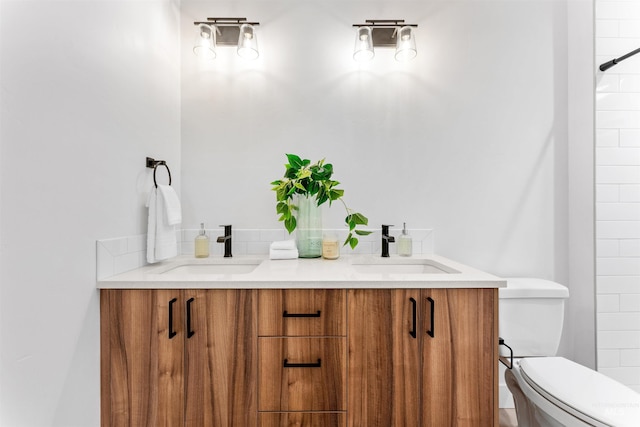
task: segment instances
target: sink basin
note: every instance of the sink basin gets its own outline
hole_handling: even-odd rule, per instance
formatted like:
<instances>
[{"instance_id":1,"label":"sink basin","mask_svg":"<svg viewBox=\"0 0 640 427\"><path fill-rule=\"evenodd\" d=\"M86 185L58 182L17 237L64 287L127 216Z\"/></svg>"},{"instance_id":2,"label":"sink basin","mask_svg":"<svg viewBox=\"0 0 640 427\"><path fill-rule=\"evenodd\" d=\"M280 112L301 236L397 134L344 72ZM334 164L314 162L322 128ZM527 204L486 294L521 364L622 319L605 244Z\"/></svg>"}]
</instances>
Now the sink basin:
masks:
<instances>
[{"instance_id":1,"label":"sink basin","mask_svg":"<svg viewBox=\"0 0 640 427\"><path fill-rule=\"evenodd\" d=\"M193 262L170 266L166 269L158 272L158 274L167 275L226 275L247 274L252 272L261 262L257 260L245 260L238 262L226 262L217 260L214 262Z\"/></svg>"},{"instance_id":2,"label":"sink basin","mask_svg":"<svg viewBox=\"0 0 640 427\"><path fill-rule=\"evenodd\" d=\"M186 265L182 265L166 271L161 274L177 274L181 275L186 274L246 274L251 272L255 269L257 265L251 264L190 264Z\"/></svg>"},{"instance_id":3,"label":"sink basin","mask_svg":"<svg viewBox=\"0 0 640 427\"><path fill-rule=\"evenodd\" d=\"M357 272L367 274L455 274L460 272L435 261L426 259L384 259L370 259L358 261L353 261L352 266Z\"/></svg>"}]
</instances>

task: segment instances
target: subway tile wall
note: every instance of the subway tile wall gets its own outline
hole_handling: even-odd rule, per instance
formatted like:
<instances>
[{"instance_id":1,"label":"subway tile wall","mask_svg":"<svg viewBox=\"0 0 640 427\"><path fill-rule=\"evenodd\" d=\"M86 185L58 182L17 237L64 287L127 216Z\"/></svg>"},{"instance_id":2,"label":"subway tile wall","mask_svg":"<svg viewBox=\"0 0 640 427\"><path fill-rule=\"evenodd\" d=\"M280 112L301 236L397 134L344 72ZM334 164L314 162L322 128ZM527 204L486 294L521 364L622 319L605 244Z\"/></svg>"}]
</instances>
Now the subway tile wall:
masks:
<instances>
[{"instance_id":1,"label":"subway tile wall","mask_svg":"<svg viewBox=\"0 0 640 427\"><path fill-rule=\"evenodd\" d=\"M96 241L97 269L97 281L146 265L146 235L137 235L124 237L100 240ZM268 255L271 242L295 238L295 234L290 235L283 229L232 229L232 250L234 255ZM381 252L381 230L371 230L372 234L365 236L358 236L360 241L357 247L353 250L341 246L341 254L375 254ZM408 233L412 236L413 254L432 254L434 250L434 231L430 229L410 229ZM194 254L194 240L200 229L184 229L176 231L179 248L178 252L184 255ZM224 254L223 245L216 242L216 237L223 234L222 228L206 229L210 242L210 255L215 258ZM347 229L322 230L337 236L342 243L346 238ZM390 228L390 235L398 236L402 233L400 228ZM389 249L390 254L396 254L396 245L392 244Z\"/></svg>"},{"instance_id":2,"label":"subway tile wall","mask_svg":"<svg viewBox=\"0 0 640 427\"><path fill-rule=\"evenodd\" d=\"M640 53L603 72L597 71L596 78L596 240L596 266L598 370L640 392ZM640 0L595 0L595 41L596 63L600 64L621 56L640 47Z\"/></svg>"}]
</instances>

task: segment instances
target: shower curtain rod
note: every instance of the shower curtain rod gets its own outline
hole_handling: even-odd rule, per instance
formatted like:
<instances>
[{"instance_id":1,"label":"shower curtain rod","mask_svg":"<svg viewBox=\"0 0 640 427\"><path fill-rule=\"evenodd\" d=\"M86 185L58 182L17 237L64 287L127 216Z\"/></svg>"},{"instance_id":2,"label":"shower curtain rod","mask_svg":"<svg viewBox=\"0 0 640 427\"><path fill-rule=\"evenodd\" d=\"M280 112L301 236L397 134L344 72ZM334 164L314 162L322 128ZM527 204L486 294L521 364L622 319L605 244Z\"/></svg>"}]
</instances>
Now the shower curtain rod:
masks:
<instances>
[{"instance_id":1,"label":"shower curtain rod","mask_svg":"<svg viewBox=\"0 0 640 427\"><path fill-rule=\"evenodd\" d=\"M637 49L627 54L620 57L607 62L600 65L599 68L601 71L605 71L620 62L638 53L640 53L640 48Z\"/></svg>"}]
</instances>

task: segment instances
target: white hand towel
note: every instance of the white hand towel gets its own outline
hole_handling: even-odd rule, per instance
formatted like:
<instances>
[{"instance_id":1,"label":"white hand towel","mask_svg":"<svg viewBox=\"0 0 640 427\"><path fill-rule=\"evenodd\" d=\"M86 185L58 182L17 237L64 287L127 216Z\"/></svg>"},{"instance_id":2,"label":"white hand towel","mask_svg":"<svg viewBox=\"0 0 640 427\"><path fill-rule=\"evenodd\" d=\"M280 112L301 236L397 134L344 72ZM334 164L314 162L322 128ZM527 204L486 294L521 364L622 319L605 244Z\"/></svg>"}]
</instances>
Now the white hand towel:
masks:
<instances>
[{"instance_id":1,"label":"white hand towel","mask_svg":"<svg viewBox=\"0 0 640 427\"><path fill-rule=\"evenodd\" d=\"M299 254L297 249L270 249L270 259L274 260L291 259L298 259Z\"/></svg>"},{"instance_id":2,"label":"white hand towel","mask_svg":"<svg viewBox=\"0 0 640 427\"><path fill-rule=\"evenodd\" d=\"M148 220L147 247L147 262L151 263L155 263L162 260L177 256L177 243L175 225L167 225L166 214L162 193L154 187L149 194L147 205L149 209Z\"/></svg>"},{"instance_id":3,"label":"white hand towel","mask_svg":"<svg viewBox=\"0 0 640 427\"><path fill-rule=\"evenodd\" d=\"M182 219L181 214L181 204L176 192L170 185L159 185L158 188L162 196L163 200L163 209L165 210L165 214L167 222L166 225L175 225L180 224Z\"/></svg>"},{"instance_id":4,"label":"white hand towel","mask_svg":"<svg viewBox=\"0 0 640 427\"><path fill-rule=\"evenodd\" d=\"M277 250L288 250L297 249L295 240L286 240L284 241L275 241L271 243L270 248L270 249Z\"/></svg>"}]
</instances>

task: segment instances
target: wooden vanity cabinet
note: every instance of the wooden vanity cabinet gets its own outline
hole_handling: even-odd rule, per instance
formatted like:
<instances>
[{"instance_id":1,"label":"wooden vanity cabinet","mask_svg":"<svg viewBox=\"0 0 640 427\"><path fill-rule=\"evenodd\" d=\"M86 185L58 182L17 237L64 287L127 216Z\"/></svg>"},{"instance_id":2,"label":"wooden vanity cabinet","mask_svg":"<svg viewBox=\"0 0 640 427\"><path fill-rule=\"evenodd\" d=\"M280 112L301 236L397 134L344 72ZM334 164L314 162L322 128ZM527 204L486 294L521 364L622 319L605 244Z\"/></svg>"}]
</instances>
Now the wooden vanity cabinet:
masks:
<instances>
[{"instance_id":1,"label":"wooden vanity cabinet","mask_svg":"<svg viewBox=\"0 0 640 427\"><path fill-rule=\"evenodd\" d=\"M348 292L348 342L349 362L348 385L348 423L350 427L365 426L443 426L487 427L497 425L497 289L356 289Z\"/></svg>"},{"instance_id":2,"label":"wooden vanity cabinet","mask_svg":"<svg viewBox=\"0 0 640 427\"><path fill-rule=\"evenodd\" d=\"M254 290L101 290L101 396L101 426L232 427L251 427L257 424L257 401L255 386L257 353L256 342L256 299Z\"/></svg>"},{"instance_id":3,"label":"wooden vanity cabinet","mask_svg":"<svg viewBox=\"0 0 640 427\"><path fill-rule=\"evenodd\" d=\"M497 289L368 289L152 290L101 290L101 396L102 426L233 427L497 427Z\"/></svg>"}]
</instances>

